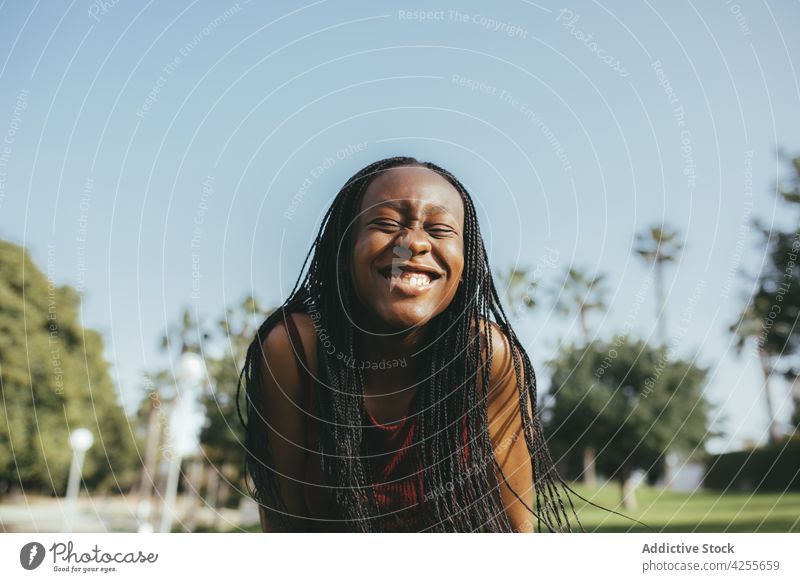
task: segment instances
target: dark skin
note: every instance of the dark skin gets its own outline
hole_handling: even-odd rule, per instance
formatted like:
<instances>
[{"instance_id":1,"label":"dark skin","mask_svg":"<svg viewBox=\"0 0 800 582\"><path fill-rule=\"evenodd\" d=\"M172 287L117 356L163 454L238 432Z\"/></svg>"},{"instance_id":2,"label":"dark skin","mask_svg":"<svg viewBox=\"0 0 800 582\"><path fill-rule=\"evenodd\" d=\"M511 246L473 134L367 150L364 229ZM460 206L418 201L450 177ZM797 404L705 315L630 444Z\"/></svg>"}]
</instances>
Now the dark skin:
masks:
<instances>
[{"instance_id":1,"label":"dark skin","mask_svg":"<svg viewBox=\"0 0 800 582\"><path fill-rule=\"evenodd\" d=\"M427 168L399 167L379 175L368 187L361 202L361 212L355 223L351 274L359 301L358 311L351 316L362 331L362 360L373 362L405 359L408 365L384 370L364 370L366 409L378 422L386 424L405 418L422 377L411 356L427 341L426 324L447 307L458 289L464 269L463 244L464 209L459 192L444 178ZM303 497L303 480L313 445L307 440L309 418L299 404L304 397L293 348L284 325L278 324L263 341L264 354L263 381L266 390L267 422L273 427L268 436L278 470L281 493L300 530L304 529L305 519L310 516ZM488 403L489 431L496 457L505 474L508 485L498 476L503 504L514 531L533 532L533 515L516 499L508 484L531 506L533 490L530 458L524 438L510 342L495 324L482 325L481 333L492 333L493 356ZM309 315L292 314L302 339L311 374L316 376L318 364L315 331ZM274 531L266 512L262 512L262 530ZM482 390L482 371L478 370L477 389Z\"/></svg>"},{"instance_id":2,"label":"dark skin","mask_svg":"<svg viewBox=\"0 0 800 582\"><path fill-rule=\"evenodd\" d=\"M379 422L392 422L403 418L416 391L418 372L413 354L427 341L425 324L445 309L456 293L463 269L463 204L458 193L443 177L425 168L409 167L391 170L377 177L364 194L356 227L351 273L360 304L355 323L364 330L364 360L368 362L403 359L409 366L380 370L364 370L365 380L366 407Z\"/></svg>"}]
</instances>

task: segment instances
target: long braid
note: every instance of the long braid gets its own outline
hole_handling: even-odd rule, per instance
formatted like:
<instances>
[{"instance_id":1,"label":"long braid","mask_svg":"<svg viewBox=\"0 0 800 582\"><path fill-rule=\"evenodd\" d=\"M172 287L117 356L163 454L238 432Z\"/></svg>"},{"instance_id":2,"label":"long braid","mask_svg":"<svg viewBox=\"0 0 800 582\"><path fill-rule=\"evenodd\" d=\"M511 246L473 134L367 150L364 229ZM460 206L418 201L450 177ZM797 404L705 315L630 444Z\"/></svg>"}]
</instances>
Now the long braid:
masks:
<instances>
[{"instance_id":1,"label":"long braid","mask_svg":"<svg viewBox=\"0 0 800 582\"><path fill-rule=\"evenodd\" d=\"M464 207L464 268L462 282L449 305L427 324L435 341L421 351L419 369L428 373L422 385L415 437L422 463L422 478L427 495L418 509L429 520L423 531L512 531L503 507L496 475L508 482L495 457L488 427L487 402L492 361L490 321L494 321L510 340L521 411L529 404L534 415L522 414L523 433L531 459L535 493L534 508L514 493L536 517L540 532L543 525L551 532L572 529L558 486L573 493L556 472L545 441L537 406L536 379L530 360L505 315L491 273L474 206L466 189L452 174L437 165L403 156L380 160L360 170L345 183L324 216L318 234L302 266L310 265L304 278L302 271L287 301L263 322L248 350L237 393L237 411L245 429L245 473L253 480L252 496L287 525L291 520L277 484L277 473L268 444L261 383L262 343L273 326L293 312L316 311L317 323L329 334L333 345L352 359L359 353L358 339L350 316L356 306L351 276L352 230L366 188L377 175L391 168L402 166L426 167L447 179L460 194ZM382 522L374 490L375 476L369 457L363 451L364 379L360 370L319 349L319 380L314 387L319 408L318 428L320 463L325 484L336 491L332 503L346 526L353 531L382 531ZM239 393L243 384L246 390L246 422L239 410ZM477 391L477 371L483 369L481 390ZM566 496L578 527L582 529L568 494Z\"/></svg>"}]
</instances>

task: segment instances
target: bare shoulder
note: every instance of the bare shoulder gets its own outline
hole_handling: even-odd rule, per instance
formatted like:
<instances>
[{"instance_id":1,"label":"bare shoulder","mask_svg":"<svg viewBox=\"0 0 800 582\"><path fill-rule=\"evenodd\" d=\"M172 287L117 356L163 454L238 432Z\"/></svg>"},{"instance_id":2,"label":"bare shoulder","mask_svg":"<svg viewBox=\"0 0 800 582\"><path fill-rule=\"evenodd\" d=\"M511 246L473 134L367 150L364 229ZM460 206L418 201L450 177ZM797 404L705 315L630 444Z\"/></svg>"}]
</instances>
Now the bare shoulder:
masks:
<instances>
[{"instance_id":1,"label":"bare shoulder","mask_svg":"<svg viewBox=\"0 0 800 582\"><path fill-rule=\"evenodd\" d=\"M306 339L310 321L305 321L303 315L289 315L297 328L303 345L296 345L288 331L286 321L280 319L261 341L261 385L263 389L263 420L266 430L263 436L271 454L269 462L275 473L281 497L285 503L292 521L307 514L304 498L303 485L308 456L308 431L306 407L308 383L303 381L298 365L302 360L299 356L299 350L304 349L309 367L315 366L316 355L311 352L315 342ZM278 519L272 520L269 513L262 507L260 511L262 531L283 531L284 525Z\"/></svg>"},{"instance_id":2,"label":"bare shoulder","mask_svg":"<svg viewBox=\"0 0 800 582\"><path fill-rule=\"evenodd\" d=\"M526 438L525 425L532 421L534 411L531 398L522 403L520 389L526 381L523 363L523 348L513 344L501 326L493 322L480 326L486 328L483 336L491 338L492 356L487 412L489 436L492 442L495 459L502 470L496 473L503 504L513 532L533 531L533 513L523 500L531 500L534 494L532 449L529 449L530 432Z\"/></svg>"},{"instance_id":3,"label":"bare shoulder","mask_svg":"<svg viewBox=\"0 0 800 582\"><path fill-rule=\"evenodd\" d=\"M317 342L317 333L312 318L306 313L293 313L291 316L297 327L301 339L306 361L308 364L308 369L312 376L316 376L318 367Z\"/></svg>"},{"instance_id":4,"label":"bare shoulder","mask_svg":"<svg viewBox=\"0 0 800 582\"><path fill-rule=\"evenodd\" d=\"M516 371L514 365L514 352L516 352L518 365L522 375L522 363L520 350L515 347L513 351L511 341L501 326L495 322L481 318L480 327L481 339L484 351L482 360L486 360L486 348L491 343L491 368L489 380L490 393L500 391L508 391L516 387ZM478 378L480 387L481 383L483 370L479 370Z\"/></svg>"},{"instance_id":5,"label":"bare shoulder","mask_svg":"<svg viewBox=\"0 0 800 582\"><path fill-rule=\"evenodd\" d=\"M265 385L269 391L280 393L297 403L303 396L304 385L298 366L303 366L303 360L308 364L307 368L310 375L315 378L317 371L317 359L315 333L313 322L307 314L293 313L287 317L292 317L301 339L302 346L294 345L288 332L286 321L280 321L271 329L262 342L263 372ZM305 357L301 358L301 348Z\"/></svg>"},{"instance_id":6,"label":"bare shoulder","mask_svg":"<svg viewBox=\"0 0 800 582\"><path fill-rule=\"evenodd\" d=\"M496 323L492 321L488 321L488 326L490 333L493 356L495 363L504 365L511 363L512 357L511 342L508 336L502 328Z\"/></svg>"}]
</instances>

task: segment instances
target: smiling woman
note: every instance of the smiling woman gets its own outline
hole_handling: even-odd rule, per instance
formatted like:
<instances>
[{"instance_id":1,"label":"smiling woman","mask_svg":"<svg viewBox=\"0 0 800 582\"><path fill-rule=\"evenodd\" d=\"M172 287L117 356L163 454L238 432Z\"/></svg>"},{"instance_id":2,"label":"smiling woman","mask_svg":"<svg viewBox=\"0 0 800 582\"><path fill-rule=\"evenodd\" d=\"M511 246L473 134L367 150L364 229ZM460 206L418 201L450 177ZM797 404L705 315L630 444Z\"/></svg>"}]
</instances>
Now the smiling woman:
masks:
<instances>
[{"instance_id":1,"label":"smiling woman","mask_svg":"<svg viewBox=\"0 0 800 582\"><path fill-rule=\"evenodd\" d=\"M359 214L354 223L355 233L351 273L357 298L356 311L366 333L380 334L421 328L450 304L459 286L464 264L463 239L464 208L458 191L442 176L423 166L406 166L386 171L374 179L364 193Z\"/></svg>"},{"instance_id":2,"label":"smiling woman","mask_svg":"<svg viewBox=\"0 0 800 582\"><path fill-rule=\"evenodd\" d=\"M301 271L312 261L284 304L264 321L250 346L240 380L246 391L246 471L252 495L260 505L263 531L351 531L508 532L581 530L566 486L557 474L545 443L536 404L536 378L529 359L505 316L491 275L472 200L463 185L441 166L407 157L378 160L349 179L331 205ZM379 365L402 360L403 366Z\"/></svg>"}]
</instances>

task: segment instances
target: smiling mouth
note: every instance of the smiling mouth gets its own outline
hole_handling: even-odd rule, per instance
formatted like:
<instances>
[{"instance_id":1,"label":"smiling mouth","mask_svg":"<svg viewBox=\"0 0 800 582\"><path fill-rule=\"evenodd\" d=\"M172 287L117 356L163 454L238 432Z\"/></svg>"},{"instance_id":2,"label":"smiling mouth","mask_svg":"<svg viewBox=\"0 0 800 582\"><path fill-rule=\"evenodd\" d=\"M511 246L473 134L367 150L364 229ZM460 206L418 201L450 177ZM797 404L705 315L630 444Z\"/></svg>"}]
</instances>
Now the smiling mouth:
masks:
<instances>
[{"instance_id":1,"label":"smiling mouth","mask_svg":"<svg viewBox=\"0 0 800 582\"><path fill-rule=\"evenodd\" d=\"M430 288L441 276L432 272L392 267L386 267L378 271L386 282L388 282L390 291L397 290L411 295L415 295Z\"/></svg>"}]
</instances>

